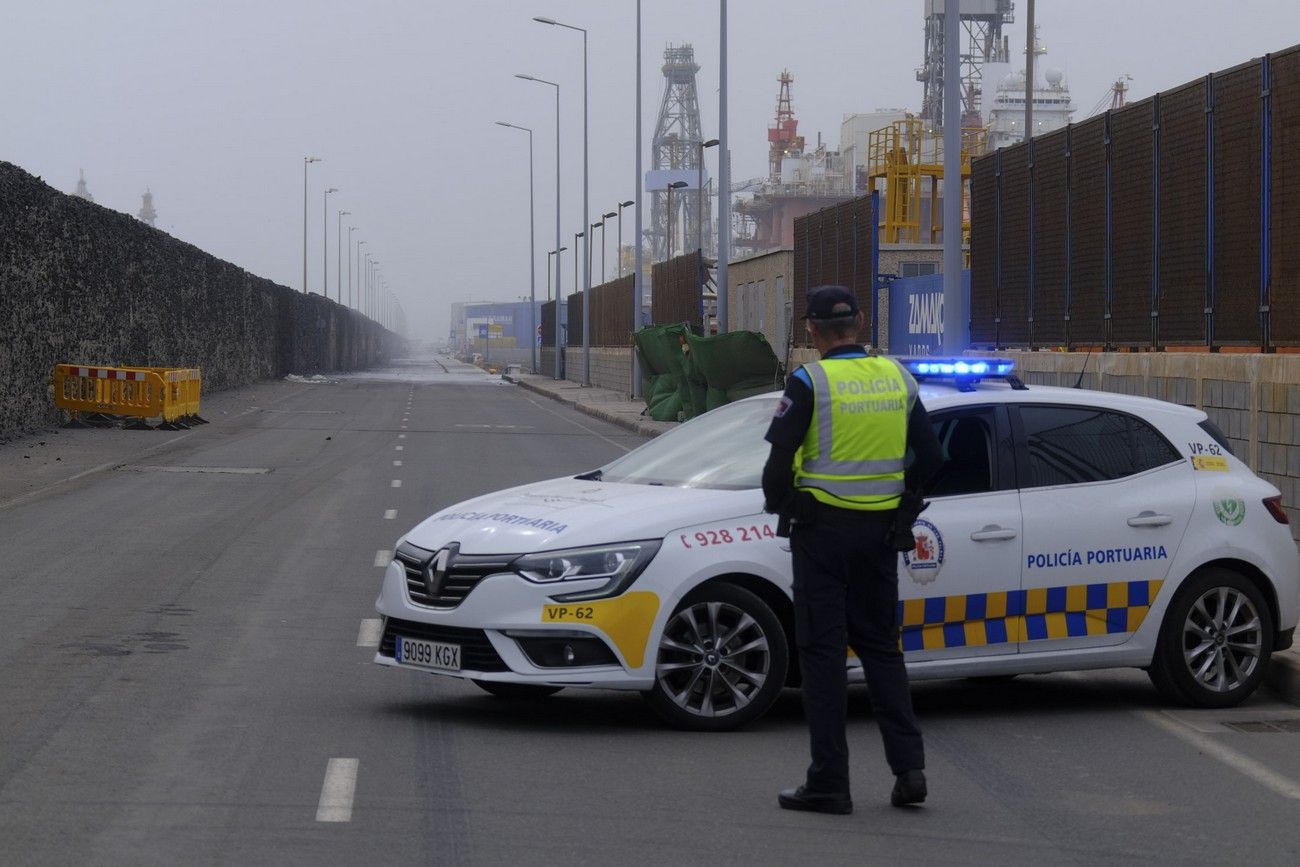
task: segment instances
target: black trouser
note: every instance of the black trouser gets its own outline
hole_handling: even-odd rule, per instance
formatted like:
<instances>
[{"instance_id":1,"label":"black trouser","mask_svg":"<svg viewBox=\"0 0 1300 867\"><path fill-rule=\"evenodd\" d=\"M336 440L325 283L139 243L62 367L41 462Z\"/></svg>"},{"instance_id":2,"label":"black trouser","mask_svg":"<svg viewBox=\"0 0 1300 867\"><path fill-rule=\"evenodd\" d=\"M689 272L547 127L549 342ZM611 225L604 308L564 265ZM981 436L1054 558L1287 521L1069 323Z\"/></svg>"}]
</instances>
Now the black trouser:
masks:
<instances>
[{"instance_id":1,"label":"black trouser","mask_svg":"<svg viewBox=\"0 0 1300 867\"><path fill-rule=\"evenodd\" d=\"M895 774L925 767L922 737L913 712L908 679L898 641L897 604L897 554L889 543L894 512L859 515L840 509L822 508L815 523L795 525L792 536L796 640L800 656L803 701L810 732L812 761L807 774L807 788L823 792L850 792L846 730L846 645L853 648L864 667L874 715L880 727L888 763Z\"/></svg>"}]
</instances>

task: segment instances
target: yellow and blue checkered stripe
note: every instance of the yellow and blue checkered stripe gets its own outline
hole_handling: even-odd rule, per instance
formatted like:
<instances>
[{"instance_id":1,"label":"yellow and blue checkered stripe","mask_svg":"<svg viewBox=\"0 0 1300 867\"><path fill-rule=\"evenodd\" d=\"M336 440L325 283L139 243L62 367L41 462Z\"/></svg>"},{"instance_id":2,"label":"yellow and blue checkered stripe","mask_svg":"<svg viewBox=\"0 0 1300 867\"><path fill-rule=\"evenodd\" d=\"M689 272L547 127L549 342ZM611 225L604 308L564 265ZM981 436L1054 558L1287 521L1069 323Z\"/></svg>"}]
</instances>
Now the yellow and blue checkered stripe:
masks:
<instances>
[{"instance_id":1,"label":"yellow and blue checkered stripe","mask_svg":"<svg viewBox=\"0 0 1300 867\"><path fill-rule=\"evenodd\" d=\"M1159 580L1140 580L1003 591L956 596L941 596L899 601L900 648L905 651L930 650L1135 632L1145 618L1163 582Z\"/></svg>"}]
</instances>

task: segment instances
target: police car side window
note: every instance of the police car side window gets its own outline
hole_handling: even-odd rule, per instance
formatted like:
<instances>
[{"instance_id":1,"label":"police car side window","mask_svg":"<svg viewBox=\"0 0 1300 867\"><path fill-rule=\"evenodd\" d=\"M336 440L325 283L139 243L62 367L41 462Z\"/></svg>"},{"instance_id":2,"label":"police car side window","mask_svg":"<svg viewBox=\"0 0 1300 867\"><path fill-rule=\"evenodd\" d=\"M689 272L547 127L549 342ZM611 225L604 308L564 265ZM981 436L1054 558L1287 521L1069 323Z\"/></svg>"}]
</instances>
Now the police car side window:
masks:
<instances>
[{"instance_id":1,"label":"police car side window","mask_svg":"<svg viewBox=\"0 0 1300 867\"><path fill-rule=\"evenodd\" d=\"M929 492L929 496L947 496L986 492L994 489L993 474L991 416L986 410L931 415L931 422L943 451L945 462L935 479Z\"/></svg>"},{"instance_id":2,"label":"police car side window","mask_svg":"<svg viewBox=\"0 0 1300 867\"><path fill-rule=\"evenodd\" d=\"M1143 421L1128 415L1094 408L1029 405L1021 405L1019 409L1028 449L1029 478L1024 488L1114 480L1178 460L1178 455L1163 437Z\"/></svg>"}]
</instances>

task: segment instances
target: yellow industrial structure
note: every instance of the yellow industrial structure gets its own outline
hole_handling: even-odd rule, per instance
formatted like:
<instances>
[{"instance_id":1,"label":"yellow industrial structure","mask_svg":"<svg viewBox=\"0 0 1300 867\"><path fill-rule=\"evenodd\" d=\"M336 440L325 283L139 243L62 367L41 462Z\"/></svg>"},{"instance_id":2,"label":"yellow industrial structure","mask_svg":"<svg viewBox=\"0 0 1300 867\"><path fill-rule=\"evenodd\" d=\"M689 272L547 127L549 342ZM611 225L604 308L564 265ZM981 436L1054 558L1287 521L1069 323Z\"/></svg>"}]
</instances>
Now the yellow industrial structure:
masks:
<instances>
[{"instance_id":1,"label":"yellow industrial structure","mask_svg":"<svg viewBox=\"0 0 1300 867\"><path fill-rule=\"evenodd\" d=\"M908 117L869 134L867 166L869 192L881 191L882 211L880 217L881 243L935 243L943 227L939 192L944 173L943 137L941 132L926 128L924 121L917 117ZM970 217L970 176L972 159L985 154L989 134L985 128L962 128L961 174L962 182L962 236L964 245L969 243ZM923 216L927 219L927 231L924 238L921 231Z\"/></svg>"}]
</instances>

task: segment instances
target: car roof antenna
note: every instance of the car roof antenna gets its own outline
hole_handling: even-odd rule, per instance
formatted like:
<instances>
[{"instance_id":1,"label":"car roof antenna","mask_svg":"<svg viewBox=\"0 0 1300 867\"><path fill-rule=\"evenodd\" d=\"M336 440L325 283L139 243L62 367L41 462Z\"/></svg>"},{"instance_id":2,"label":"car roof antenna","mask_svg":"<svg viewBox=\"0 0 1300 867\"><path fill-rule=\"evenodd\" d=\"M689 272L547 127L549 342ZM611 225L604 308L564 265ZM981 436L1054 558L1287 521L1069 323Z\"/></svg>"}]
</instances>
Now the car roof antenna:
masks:
<instances>
[{"instance_id":1,"label":"car roof antenna","mask_svg":"<svg viewBox=\"0 0 1300 867\"><path fill-rule=\"evenodd\" d=\"M1082 366L1077 379L1073 387L1080 390L1082 381L1093 346L1090 343Z\"/></svg>"}]
</instances>

